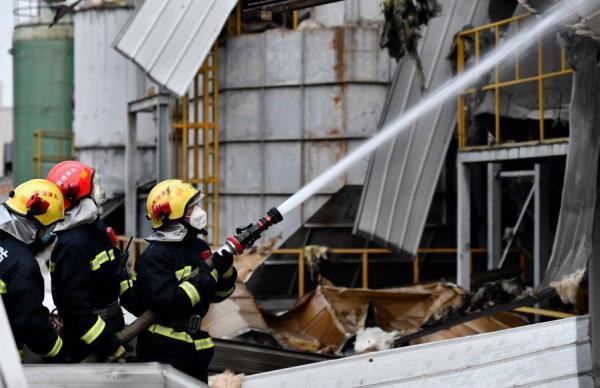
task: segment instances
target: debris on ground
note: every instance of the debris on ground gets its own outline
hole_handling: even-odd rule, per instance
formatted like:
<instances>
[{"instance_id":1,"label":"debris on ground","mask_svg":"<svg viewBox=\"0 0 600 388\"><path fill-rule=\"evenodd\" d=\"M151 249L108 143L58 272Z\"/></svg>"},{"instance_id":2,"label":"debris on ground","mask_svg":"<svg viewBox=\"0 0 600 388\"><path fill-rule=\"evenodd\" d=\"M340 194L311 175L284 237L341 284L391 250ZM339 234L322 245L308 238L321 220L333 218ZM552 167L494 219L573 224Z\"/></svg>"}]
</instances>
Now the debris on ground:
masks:
<instances>
[{"instance_id":1,"label":"debris on ground","mask_svg":"<svg viewBox=\"0 0 600 388\"><path fill-rule=\"evenodd\" d=\"M486 283L475 293L468 292L452 283L442 281L423 285L378 290L337 287L326 279L321 277L317 288L300 299L291 309L275 315L260 310L253 296L244 283L258 266L266 260L277 242L276 237L263 246L259 246L236 258L235 265L240 275L236 284L236 289L232 296L220 304L212 304L203 322L203 329L216 338L232 339L262 345L280 347L284 349L325 354L347 355L393 348L395 339L441 323L448 322L470 313L506 303L528 294L517 279L502 280ZM494 331L527 324L527 320L516 313L496 313L425 336L411 342L411 344L422 343ZM317 271L320 262L328 258L329 247L312 245L306 247L304 251L306 262Z\"/></svg>"},{"instance_id":2,"label":"debris on ground","mask_svg":"<svg viewBox=\"0 0 600 388\"><path fill-rule=\"evenodd\" d=\"M464 310L468 313L485 309L498 305L506 304L516 299L518 299L527 295L527 293L525 289L516 278L511 279L505 279L486 283L476 291L476 292L468 301L468 307Z\"/></svg>"},{"instance_id":3,"label":"debris on ground","mask_svg":"<svg viewBox=\"0 0 600 388\"><path fill-rule=\"evenodd\" d=\"M264 315L268 325L275 333L296 333L318 341L318 349L323 352L328 350L334 353L338 353L349 337L365 328L369 307L373 306L377 316L376 320L381 326L381 330L389 332L396 331L403 334L416 331L433 316L441 316L444 310L462 303L463 290L449 283L433 283L433 284L382 290L358 289L351 289L322 284L313 291L305 296L291 309L282 314L275 316ZM300 347L295 350L312 351L308 348ZM294 346L292 342L285 346ZM310 348L316 348L311 343Z\"/></svg>"},{"instance_id":4,"label":"debris on ground","mask_svg":"<svg viewBox=\"0 0 600 388\"><path fill-rule=\"evenodd\" d=\"M214 388L240 388L245 374L236 374L229 370L225 370L225 372L215 375L209 377L209 387Z\"/></svg>"},{"instance_id":5,"label":"debris on ground","mask_svg":"<svg viewBox=\"0 0 600 388\"><path fill-rule=\"evenodd\" d=\"M398 338L400 333L396 331L387 332L378 327L360 328L356 334L356 339L354 345L354 351L358 354L376 351L387 350L393 348L395 339Z\"/></svg>"}]
</instances>

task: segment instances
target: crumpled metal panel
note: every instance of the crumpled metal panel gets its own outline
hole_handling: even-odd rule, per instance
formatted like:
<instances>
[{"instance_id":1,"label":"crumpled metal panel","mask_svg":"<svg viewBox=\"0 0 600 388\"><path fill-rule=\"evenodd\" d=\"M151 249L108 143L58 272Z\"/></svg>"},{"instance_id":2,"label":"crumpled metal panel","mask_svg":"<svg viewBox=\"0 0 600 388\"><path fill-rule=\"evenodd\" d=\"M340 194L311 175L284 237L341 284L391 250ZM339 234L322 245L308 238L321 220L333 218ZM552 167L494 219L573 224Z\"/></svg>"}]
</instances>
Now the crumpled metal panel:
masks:
<instances>
[{"instance_id":1,"label":"crumpled metal panel","mask_svg":"<svg viewBox=\"0 0 600 388\"><path fill-rule=\"evenodd\" d=\"M204 60L237 2L236 0L210 0L204 1L182 0L145 0L114 43L115 49L131 60L147 73L150 78L179 96L184 94Z\"/></svg>"},{"instance_id":2,"label":"crumpled metal panel","mask_svg":"<svg viewBox=\"0 0 600 388\"><path fill-rule=\"evenodd\" d=\"M370 161L358 215L355 224L355 233L412 256L418 248L447 150L456 122L456 100L451 100L431 114L423 118L409 129L400 133L393 142L375 152ZM429 90L434 90L453 76L453 64L446 57L453 43L453 36L467 24L480 25L486 23L489 0L472 2L456 0L441 0L442 14L430 21L421 41L420 51ZM404 59L397 68L394 81L389 93L386 106L381 119L380 128L416 104L423 100L414 63L411 59Z\"/></svg>"},{"instance_id":3,"label":"crumpled metal panel","mask_svg":"<svg viewBox=\"0 0 600 388\"><path fill-rule=\"evenodd\" d=\"M599 102L595 94L600 86L600 73L597 68L596 49L590 49L571 36L567 42L569 49L575 56L575 68L570 121L570 135L569 152L567 157L561 205L555 239L545 278L540 288L552 287L556 289L564 302L575 303L577 287L597 246L596 242L599 224L597 218L600 213L597 203L598 163L600 156L600 138L597 133Z\"/></svg>"}]
</instances>

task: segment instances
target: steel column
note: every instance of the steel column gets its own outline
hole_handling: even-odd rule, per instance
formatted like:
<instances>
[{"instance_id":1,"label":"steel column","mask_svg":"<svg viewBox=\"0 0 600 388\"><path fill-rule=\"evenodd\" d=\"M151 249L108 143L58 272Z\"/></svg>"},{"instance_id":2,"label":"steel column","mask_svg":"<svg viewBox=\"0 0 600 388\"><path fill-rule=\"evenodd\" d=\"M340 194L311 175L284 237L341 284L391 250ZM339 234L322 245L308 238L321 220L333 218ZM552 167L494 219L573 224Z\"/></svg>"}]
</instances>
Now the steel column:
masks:
<instances>
[{"instance_id":1,"label":"steel column","mask_svg":"<svg viewBox=\"0 0 600 388\"><path fill-rule=\"evenodd\" d=\"M539 286L546 271L551 252L551 233L549 225L549 180L548 167L544 164L536 163L534 169L535 200L534 205L534 273L533 283L535 287Z\"/></svg>"},{"instance_id":2,"label":"steel column","mask_svg":"<svg viewBox=\"0 0 600 388\"><path fill-rule=\"evenodd\" d=\"M160 181L173 177L172 144L170 140L170 136L171 122L169 108L169 99L167 95L163 96L165 97L157 101L155 116L156 120L157 146L157 180Z\"/></svg>"},{"instance_id":3,"label":"steel column","mask_svg":"<svg viewBox=\"0 0 600 388\"><path fill-rule=\"evenodd\" d=\"M156 155L157 169L157 177L158 181L170 178L172 176L171 151L171 143L169 137L170 126L169 103L170 98L168 94L160 94L142 98L128 103L128 114L129 118L126 147L125 148L125 233L130 236L137 236L137 167L136 163L137 147L137 114L141 112L153 112L156 126L157 142L157 151Z\"/></svg>"},{"instance_id":4,"label":"steel column","mask_svg":"<svg viewBox=\"0 0 600 388\"><path fill-rule=\"evenodd\" d=\"M468 165L459 161L457 163L457 284L465 289L470 290L471 274L471 254L470 223L471 212L470 189L470 174Z\"/></svg>"},{"instance_id":5,"label":"steel column","mask_svg":"<svg viewBox=\"0 0 600 388\"><path fill-rule=\"evenodd\" d=\"M497 163L487 163L487 170L487 238L488 254L487 269L492 270L498 268L501 255L501 248L502 221L501 212L502 208L501 199L501 182L499 178L499 174L501 170L501 164Z\"/></svg>"},{"instance_id":6,"label":"steel column","mask_svg":"<svg viewBox=\"0 0 600 388\"><path fill-rule=\"evenodd\" d=\"M137 236L137 169L136 162L137 140L137 112L129 110L129 115L126 144L125 147L125 233L130 236Z\"/></svg>"}]
</instances>

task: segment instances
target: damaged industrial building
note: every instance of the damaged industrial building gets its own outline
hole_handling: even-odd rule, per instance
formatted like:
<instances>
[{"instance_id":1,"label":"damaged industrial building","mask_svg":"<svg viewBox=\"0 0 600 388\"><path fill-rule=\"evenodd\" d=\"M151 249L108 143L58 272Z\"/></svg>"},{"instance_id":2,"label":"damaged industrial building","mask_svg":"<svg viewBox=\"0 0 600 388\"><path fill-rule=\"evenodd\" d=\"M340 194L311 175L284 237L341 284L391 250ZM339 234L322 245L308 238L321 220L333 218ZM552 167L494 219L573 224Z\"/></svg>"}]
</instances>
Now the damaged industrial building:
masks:
<instances>
[{"instance_id":1,"label":"damaged industrial building","mask_svg":"<svg viewBox=\"0 0 600 388\"><path fill-rule=\"evenodd\" d=\"M9 8L11 22L6 58L12 63L12 76L6 79L0 65L0 202L8 201L23 182L47 176L57 163L75 159L99 171L108 200L99 207L101 221L113 229L128 282L137 282L136 269L157 232L171 233L155 225L151 206L156 186L173 178L192 185L207 219L199 237L217 254L230 251L237 276L234 291L198 316L198 327L215 346L208 368L210 387L359 387L600 386L600 245L599 168L600 82L600 1L591 0L14 0ZM152 309L137 311L123 304L126 328L117 334L127 351L111 364L87 358L81 363L46 365L30 348L18 353L10 312L0 308L0 328L5 349L0 356L0 387L206 386L174 365L141 363L135 338L159 320ZM50 247L36 257L45 281L44 307L55 310ZM194 273L191 267L175 276L181 286ZM212 257L189 251L213 269ZM3 85L11 84L12 98L2 98ZM0 267L0 294L8 296Z\"/></svg>"}]
</instances>

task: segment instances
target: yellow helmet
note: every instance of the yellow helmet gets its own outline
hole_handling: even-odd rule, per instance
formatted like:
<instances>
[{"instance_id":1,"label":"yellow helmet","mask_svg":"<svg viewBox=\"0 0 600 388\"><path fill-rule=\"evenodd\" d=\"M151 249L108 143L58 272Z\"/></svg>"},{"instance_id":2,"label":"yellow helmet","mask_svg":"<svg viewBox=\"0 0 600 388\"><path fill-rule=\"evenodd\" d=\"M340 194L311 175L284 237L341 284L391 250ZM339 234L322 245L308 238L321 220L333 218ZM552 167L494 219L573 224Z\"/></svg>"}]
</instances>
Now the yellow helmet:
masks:
<instances>
[{"instance_id":1,"label":"yellow helmet","mask_svg":"<svg viewBox=\"0 0 600 388\"><path fill-rule=\"evenodd\" d=\"M9 199L5 203L8 208L15 213L25 217L34 219L44 226L48 226L64 219L64 203L63 196L59 188L53 183L44 179L34 179L23 183L15 188L9 195Z\"/></svg>"},{"instance_id":2,"label":"yellow helmet","mask_svg":"<svg viewBox=\"0 0 600 388\"><path fill-rule=\"evenodd\" d=\"M184 216L188 205L201 193L190 184L176 179L170 179L158 183L151 191L148 196L147 203L147 218L151 221L153 230L161 227L168 221L172 221L180 219Z\"/></svg>"}]
</instances>

